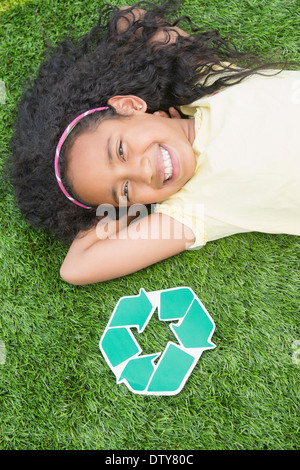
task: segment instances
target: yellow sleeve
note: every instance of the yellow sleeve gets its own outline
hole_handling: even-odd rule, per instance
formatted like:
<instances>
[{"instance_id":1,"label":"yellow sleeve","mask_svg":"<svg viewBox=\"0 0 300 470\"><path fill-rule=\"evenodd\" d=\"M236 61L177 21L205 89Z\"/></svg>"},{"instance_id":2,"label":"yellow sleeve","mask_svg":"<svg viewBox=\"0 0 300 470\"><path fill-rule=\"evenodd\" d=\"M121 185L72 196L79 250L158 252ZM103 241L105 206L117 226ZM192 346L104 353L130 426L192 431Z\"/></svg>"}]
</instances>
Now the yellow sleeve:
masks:
<instances>
[{"instance_id":1,"label":"yellow sleeve","mask_svg":"<svg viewBox=\"0 0 300 470\"><path fill-rule=\"evenodd\" d=\"M154 213L161 213L169 216L173 218L178 221L192 230L195 237L195 241L193 245L187 249L196 249L200 248L206 244L207 239L204 227L204 212L202 204L194 204L188 203L186 204L182 202L178 204L174 204L173 201L166 201L160 204L156 204L154 207Z\"/></svg>"}]
</instances>

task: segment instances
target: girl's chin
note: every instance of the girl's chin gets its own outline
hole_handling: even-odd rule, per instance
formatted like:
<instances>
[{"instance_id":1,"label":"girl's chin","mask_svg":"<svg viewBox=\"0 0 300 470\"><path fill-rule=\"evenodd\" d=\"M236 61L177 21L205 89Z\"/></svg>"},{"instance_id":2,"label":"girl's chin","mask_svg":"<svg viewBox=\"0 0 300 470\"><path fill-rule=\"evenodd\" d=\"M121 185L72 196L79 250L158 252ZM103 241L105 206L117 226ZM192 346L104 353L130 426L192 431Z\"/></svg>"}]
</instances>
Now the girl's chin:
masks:
<instances>
[{"instance_id":1,"label":"girl's chin","mask_svg":"<svg viewBox=\"0 0 300 470\"><path fill-rule=\"evenodd\" d=\"M169 182L171 183L165 185L162 191L161 196L161 201L165 200L177 193L182 187L182 185L172 184L172 182Z\"/></svg>"}]
</instances>

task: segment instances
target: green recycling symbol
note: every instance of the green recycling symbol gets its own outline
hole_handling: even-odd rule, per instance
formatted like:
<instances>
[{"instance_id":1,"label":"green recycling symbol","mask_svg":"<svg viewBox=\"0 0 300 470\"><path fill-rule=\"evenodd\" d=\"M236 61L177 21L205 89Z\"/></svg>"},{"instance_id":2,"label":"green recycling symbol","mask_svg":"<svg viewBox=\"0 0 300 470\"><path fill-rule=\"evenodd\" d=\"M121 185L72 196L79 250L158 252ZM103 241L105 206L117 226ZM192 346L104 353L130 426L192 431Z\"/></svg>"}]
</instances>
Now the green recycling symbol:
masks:
<instances>
[{"instance_id":1,"label":"green recycling symbol","mask_svg":"<svg viewBox=\"0 0 300 470\"><path fill-rule=\"evenodd\" d=\"M178 287L159 291L147 292L142 288L138 295L120 298L116 305L99 343L100 349L106 361L117 379L117 384L124 383L133 392L137 394L154 395L174 395L180 392L204 350L216 348L211 339L216 325L205 308L193 291L188 287ZM158 318L162 321L176 321L176 323L170 323L169 326L179 343L168 342L163 352L141 355L142 351L130 328L136 328L140 334L146 327L156 308L158 312Z\"/></svg>"}]
</instances>

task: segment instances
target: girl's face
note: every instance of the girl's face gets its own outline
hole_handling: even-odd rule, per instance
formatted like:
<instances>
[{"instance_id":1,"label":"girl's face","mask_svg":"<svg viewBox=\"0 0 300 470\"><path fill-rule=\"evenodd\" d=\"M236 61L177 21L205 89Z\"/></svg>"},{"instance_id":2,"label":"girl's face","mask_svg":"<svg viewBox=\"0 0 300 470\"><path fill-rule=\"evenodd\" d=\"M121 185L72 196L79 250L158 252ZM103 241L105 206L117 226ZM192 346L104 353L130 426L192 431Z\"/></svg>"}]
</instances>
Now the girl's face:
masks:
<instances>
[{"instance_id":1,"label":"girl's face","mask_svg":"<svg viewBox=\"0 0 300 470\"><path fill-rule=\"evenodd\" d=\"M77 195L83 200L92 205L109 204L116 206L124 204L149 204L162 201L178 191L194 174L196 162L192 146L194 139L194 120L169 118L161 113L149 114L145 113L145 105L140 109L140 101L133 106L120 107L117 112L124 112L128 117L103 121L97 128L79 135L75 141L68 157L68 176Z\"/></svg>"}]
</instances>

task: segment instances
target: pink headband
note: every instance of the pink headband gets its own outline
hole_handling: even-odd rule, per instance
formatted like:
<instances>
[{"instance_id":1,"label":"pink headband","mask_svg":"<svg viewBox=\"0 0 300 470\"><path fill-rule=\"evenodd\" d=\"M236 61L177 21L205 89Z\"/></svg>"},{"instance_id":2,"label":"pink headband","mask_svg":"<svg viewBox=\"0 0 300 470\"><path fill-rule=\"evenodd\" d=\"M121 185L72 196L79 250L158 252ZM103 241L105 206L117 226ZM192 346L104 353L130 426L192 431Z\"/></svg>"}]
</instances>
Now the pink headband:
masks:
<instances>
[{"instance_id":1,"label":"pink headband","mask_svg":"<svg viewBox=\"0 0 300 470\"><path fill-rule=\"evenodd\" d=\"M86 209L91 209L91 207L84 205L77 201L67 192L62 183L59 170L59 158L61 149L66 139L70 133L79 121L85 116L95 112L110 109L107 107L101 107L99 108L92 109L81 114L72 121L67 127L61 136L58 143L55 154L54 168L57 181L60 188L63 193L70 201L79 206Z\"/></svg>"}]
</instances>

